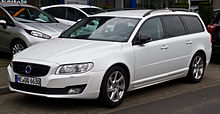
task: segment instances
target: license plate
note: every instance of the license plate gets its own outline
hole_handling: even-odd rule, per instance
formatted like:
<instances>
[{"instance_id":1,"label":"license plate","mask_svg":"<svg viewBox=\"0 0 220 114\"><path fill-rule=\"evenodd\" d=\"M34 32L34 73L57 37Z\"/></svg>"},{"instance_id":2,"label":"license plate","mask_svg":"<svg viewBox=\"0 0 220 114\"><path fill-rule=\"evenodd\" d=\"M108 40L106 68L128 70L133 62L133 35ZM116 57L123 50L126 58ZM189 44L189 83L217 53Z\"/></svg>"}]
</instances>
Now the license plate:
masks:
<instances>
[{"instance_id":1,"label":"license plate","mask_svg":"<svg viewBox=\"0 0 220 114\"><path fill-rule=\"evenodd\" d=\"M17 83L21 83L30 85L41 86L41 79L39 78L33 78L22 76L15 75L15 82Z\"/></svg>"}]
</instances>

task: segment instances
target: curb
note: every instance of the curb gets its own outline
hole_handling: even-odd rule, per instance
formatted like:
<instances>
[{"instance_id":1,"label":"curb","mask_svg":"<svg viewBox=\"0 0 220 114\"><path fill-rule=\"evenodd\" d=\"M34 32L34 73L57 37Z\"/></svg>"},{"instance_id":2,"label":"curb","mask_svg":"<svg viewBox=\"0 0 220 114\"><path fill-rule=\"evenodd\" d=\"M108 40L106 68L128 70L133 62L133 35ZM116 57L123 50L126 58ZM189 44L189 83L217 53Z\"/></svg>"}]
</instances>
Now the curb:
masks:
<instances>
[{"instance_id":1,"label":"curb","mask_svg":"<svg viewBox=\"0 0 220 114\"><path fill-rule=\"evenodd\" d=\"M8 87L9 86L2 86L4 87L0 87L0 95L8 94L11 93L11 92Z\"/></svg>"}]
</instances>

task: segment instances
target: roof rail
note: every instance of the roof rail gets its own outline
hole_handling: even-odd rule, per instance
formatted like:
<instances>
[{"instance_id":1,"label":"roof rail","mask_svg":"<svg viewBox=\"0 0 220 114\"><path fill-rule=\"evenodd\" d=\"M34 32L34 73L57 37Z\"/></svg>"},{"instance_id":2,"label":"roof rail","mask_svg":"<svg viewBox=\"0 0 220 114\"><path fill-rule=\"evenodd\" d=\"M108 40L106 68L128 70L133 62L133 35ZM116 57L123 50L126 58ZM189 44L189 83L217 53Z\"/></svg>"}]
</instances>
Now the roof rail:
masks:
<instances>
[{"instance_id":1,"label":"roof rail","mask_svg":"<svg viewBox=\"0 0 220 114\"><path fill-rule=\"evenodd\" d=\"M181 11L190 12L190 10L182 8L169 8L165 9L154 9L145 13L143 16L144 17L148 16L149 15L153 12L157 11L161 11L165 10L166 12L166 10L169 11L175 12L176 11Z\"/></svg>"}]
</instances>

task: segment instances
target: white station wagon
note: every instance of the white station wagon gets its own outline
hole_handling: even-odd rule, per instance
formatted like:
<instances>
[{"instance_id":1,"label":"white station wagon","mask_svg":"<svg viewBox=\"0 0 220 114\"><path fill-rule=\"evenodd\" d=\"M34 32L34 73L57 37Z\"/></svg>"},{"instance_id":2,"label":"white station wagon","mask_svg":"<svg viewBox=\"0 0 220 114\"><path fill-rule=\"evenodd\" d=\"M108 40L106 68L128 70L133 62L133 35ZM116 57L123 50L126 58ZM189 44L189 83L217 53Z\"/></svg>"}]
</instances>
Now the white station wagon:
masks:
<instances>
[{"instance_id":1,"label":"white station wagon","mask_svg":"<svg viewBox=\"0 0 220 114\"><path fill-rule=\"evenodd\" d=\"M108 106L117 106L122 102L127 92L133 90L145 87L178 78L184 77L189 81L195 83L201 81L206 67L209 63L211 54L211 36L207 31L204 24L198 14L194 13L167 9L168 10L140 10L118 11L98 14L84 19L79 22L67 30L58 38L42 43L33 46L15 55L8 69L9 74L10 90L26 94L34 95L53 98L97 99L102 103Z\"/></svg>"}]
</instances>

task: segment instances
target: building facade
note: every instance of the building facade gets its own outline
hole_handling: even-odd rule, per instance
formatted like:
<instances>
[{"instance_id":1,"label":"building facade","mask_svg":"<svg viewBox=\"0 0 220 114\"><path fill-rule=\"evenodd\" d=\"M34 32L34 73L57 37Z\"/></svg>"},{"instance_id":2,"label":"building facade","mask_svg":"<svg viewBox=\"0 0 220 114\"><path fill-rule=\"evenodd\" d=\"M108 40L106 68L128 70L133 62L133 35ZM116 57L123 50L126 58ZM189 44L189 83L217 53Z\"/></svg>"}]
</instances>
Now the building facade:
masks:
<instances>
[{"instance_id":1,"label":"building facade","mask_svg":"<svg viewBox=\"0 0 220 114\"><path fill-rule=\"evenodd\" d=\"M197 6L198 4L198 3L206 1L208 2L212 2L214 6L215 9L220 8L220 0L0 0L0 2L13 2L26 3L39 7L50 5L59 4L72 4L70 3L77 4L85 4L92 5L104 8L140 8L155 9L159 9L164 8L173 7L176 2L186 2L190 3L191 6Z\"/></svg>"},{"instance_id":2,"label":"building facade","mask_svg":"<svg viewBox=\"0 0 220 114\"><path fill-rule=\"evenodd\" d=\"M220 0L213 0L213 3L214 9L220 9Z\"/></svg>"}]
</instances>

